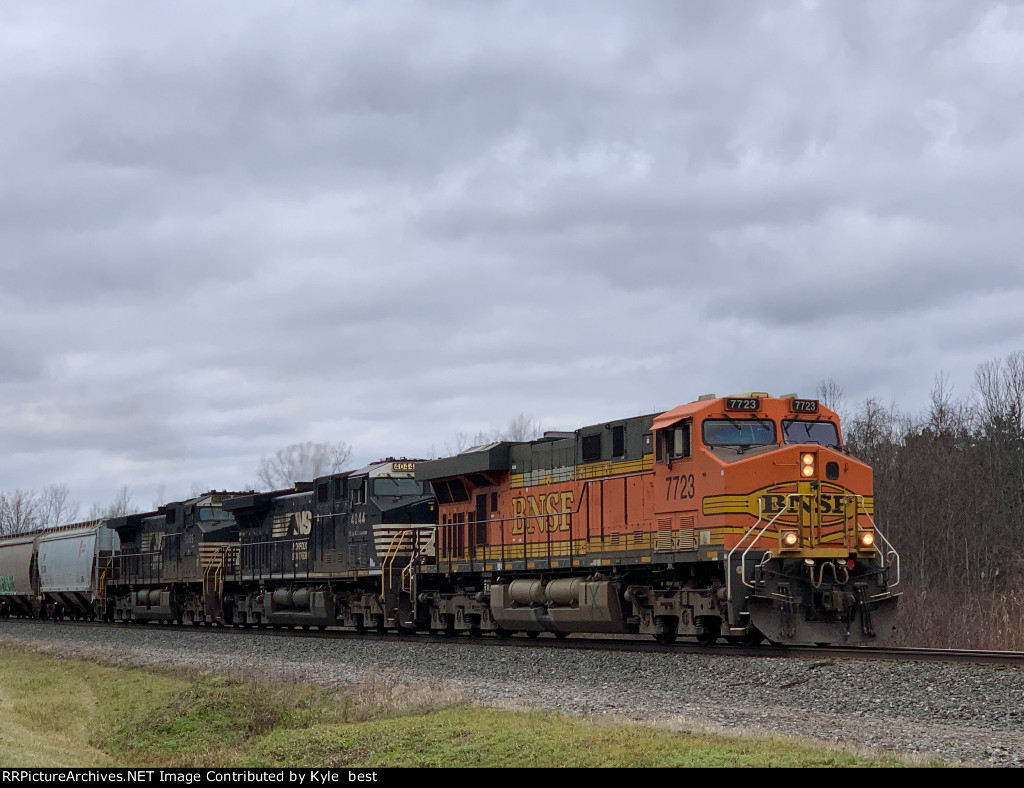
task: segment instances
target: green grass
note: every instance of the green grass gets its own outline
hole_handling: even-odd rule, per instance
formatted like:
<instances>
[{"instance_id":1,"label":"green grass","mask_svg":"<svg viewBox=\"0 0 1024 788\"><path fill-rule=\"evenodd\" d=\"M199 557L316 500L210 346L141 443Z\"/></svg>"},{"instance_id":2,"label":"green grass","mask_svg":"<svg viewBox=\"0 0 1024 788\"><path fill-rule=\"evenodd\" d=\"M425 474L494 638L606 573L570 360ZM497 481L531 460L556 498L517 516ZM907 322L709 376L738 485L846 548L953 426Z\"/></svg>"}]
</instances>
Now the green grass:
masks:
<instances>
[{"instance_id":1,"label":"green grass","mask_svg":"<svg viewBox=\"0 0 1024 788\"><path fill-rule=\"evenodd\" d=\"M495 711L466 705L456 691L406 684L394 674L371 670L360 683L337 691L291 683L267 684L213 676L171 675L143 669L124 669L75 660L49 658L23 648L0 644L0 767L122 766L127 767L252 766L331 767L769 767L879 767L904 765L893 758L868 758L791 739L722 737L540 713Z\"/></svg>"}]
</instances>

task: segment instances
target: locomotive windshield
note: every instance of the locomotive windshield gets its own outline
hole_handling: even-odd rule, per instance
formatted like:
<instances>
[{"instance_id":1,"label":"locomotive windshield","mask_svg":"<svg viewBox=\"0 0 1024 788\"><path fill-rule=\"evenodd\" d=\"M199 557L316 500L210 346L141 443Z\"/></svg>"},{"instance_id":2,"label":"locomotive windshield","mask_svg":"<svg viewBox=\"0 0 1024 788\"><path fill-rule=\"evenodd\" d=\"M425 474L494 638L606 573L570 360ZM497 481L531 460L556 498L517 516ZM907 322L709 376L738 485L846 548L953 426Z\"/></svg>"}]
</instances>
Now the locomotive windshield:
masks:
<instances>
[{"instance_id":1,"label":"locomotive windshield","mask_svg":"<svg viewBox=\"0 0 1024 788\"><path fill-rule=\"evenodd\" d=\"M373 480L373 494L377 496L404 496L423 495L422 483L409 478L378 478Z\"/></svg>"},{"instance_id":2,"label":"locomotive windshield","mask_svg":"<svg viewBox=\"0 0 1024 788\"><path fill-rule=\"evenodd\" d=\"M205 506L198 509L199 520L204 521L224 521L233 519L233 515L229 512L225 511L218 507L207 507Z\"/></svg>"},{"instance_id":3,"label":"locomotive windshield","mask_svg":"<svg viewBox=\"0 0 1024 788\"><path fill-rule=\"evenodd\" d=\"M776 443L776 432L774 422L766 419L708 419L703 422L703 439L705 444L709 446L749 446L770 445Z\"/></svg>"},{"instance_id":4,"label":"locomotive windshield","mask_svg":"<svg viewBox=\"0 0 1024 788\"><path fill-rule=\"evenodd\" d=\"M792 444L817 444L839 448L840 444L837 429L831 422L815 421L783 420L782 427L785 443Z\"/></svg>"}]
</instances>

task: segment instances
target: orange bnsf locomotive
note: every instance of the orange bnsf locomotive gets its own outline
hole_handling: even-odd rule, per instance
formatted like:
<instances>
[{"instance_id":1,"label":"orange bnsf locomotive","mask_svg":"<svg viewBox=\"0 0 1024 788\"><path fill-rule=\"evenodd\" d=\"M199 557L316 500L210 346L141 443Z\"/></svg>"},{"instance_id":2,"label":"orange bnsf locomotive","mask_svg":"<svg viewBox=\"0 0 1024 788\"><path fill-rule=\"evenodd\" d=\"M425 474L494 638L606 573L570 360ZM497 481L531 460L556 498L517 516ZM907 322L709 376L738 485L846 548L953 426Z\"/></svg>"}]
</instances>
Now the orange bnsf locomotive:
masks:
<instances>
[{"instance_id":1,"label":"orange bnsf locomotive","mask_svg":"<svg viewBox=\"0 0 1024 788\"><path fill-rule=\"evenodd\" d=\"M898 597L899 558L873 522L872 470L844 451L837 415L815 400L755 392L726 397L707 396L664 413L612 421L528 442L500 442L473 448L456 456L416 463L416 479L432 482L439 513L434 556L418 558L420 565L406 580L418 621L408 623L434 631L565 636L573 632L650 634L666 644L684 635L709 645L722 636L732 643L871 643L890 635Z\"/></svg>"}]
</instances>

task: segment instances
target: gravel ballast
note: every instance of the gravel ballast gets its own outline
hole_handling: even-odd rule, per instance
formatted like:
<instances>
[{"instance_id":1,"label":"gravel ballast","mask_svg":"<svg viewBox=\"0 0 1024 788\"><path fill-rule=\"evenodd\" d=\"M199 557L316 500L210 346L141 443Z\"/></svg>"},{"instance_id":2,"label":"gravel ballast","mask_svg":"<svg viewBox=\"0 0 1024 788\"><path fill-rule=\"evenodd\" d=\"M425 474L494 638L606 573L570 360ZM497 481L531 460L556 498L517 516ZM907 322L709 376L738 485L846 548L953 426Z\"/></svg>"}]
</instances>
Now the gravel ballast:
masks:
<instances>
[{"instance_id":1,"label":"gravel ballast","mask_svg":"<svg viewBox=\"0 0 1024 788\"><path fill-rule=\"evenodd\" d=\"M144 625L104 628L42 622L0 620L0 640L30 646L55 656L85 656L118 665L185 668L258 679L285 679L336 687L360 681L371 670L392 671L410 682L459 693L476 704L509 709L539 708L571 714L615 717L682 730L750 735L780 734L804 737L867 753L893 754L920 762L936 759L975 766L1024 766L1024 670L1001 667L805 658L795 659L526 648L426 639L414 643L378 638L317 639L220 630L173 631Z\"/></svg>"}]
</instances>

